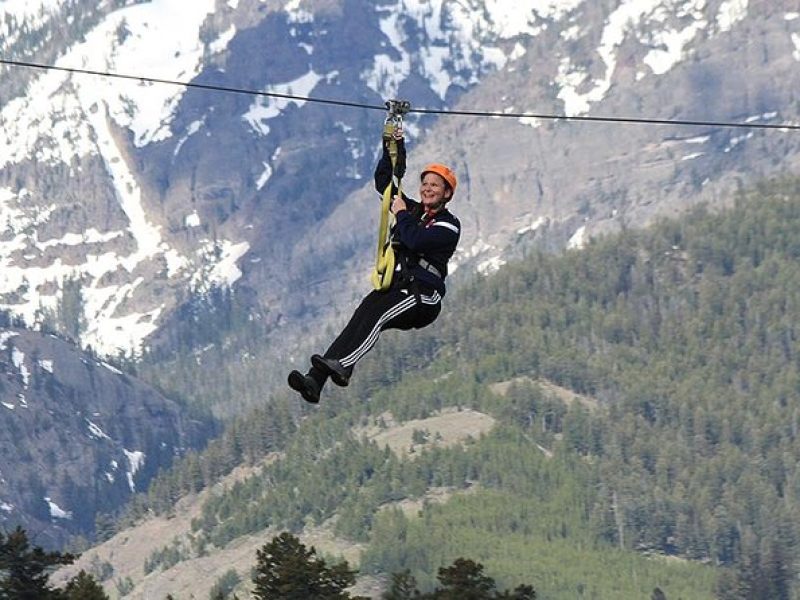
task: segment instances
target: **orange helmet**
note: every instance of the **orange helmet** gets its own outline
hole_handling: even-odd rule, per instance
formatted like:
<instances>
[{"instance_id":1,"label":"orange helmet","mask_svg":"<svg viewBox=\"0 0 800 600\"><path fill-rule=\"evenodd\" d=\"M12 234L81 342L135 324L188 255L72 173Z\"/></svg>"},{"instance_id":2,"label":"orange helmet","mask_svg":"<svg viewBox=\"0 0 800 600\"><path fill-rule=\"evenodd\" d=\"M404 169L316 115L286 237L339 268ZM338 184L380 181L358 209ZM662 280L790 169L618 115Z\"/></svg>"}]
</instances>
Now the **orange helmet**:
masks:
<instances>
[{"instance_id":1,"label":"orange helmet","mask_svg":"<svg viewBox=\"0 0 800 600\"><path fill-rule=\"evenodd\" d=\"M426 173L431 172L441 176L447 183L454 194L457 185L457 178L453 171L445 165L437 163L433 163L424 167L421 173L421 178L423 178Z\"/></svg>"}]
</instances>

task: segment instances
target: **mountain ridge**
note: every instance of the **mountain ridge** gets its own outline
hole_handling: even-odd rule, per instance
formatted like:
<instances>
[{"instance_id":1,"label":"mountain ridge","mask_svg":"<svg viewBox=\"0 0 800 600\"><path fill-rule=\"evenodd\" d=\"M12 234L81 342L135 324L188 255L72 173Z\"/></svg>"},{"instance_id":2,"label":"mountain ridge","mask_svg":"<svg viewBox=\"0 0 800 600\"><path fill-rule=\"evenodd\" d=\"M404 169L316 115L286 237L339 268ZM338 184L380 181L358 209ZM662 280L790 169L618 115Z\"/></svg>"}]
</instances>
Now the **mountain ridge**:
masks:
<instances>
[{"instance_id":1,"label":"mountain ridge","mask_svg":"<svg viewBox=\"0 0 800 600\"><path fill-rule=\"evenodd\" d=\"M792 29L798 22L789 2L764 6L741 0L690 5L674 1L622 2L600 9L579 0L510 6L481 3L383 4L320 2L197 4L161 44L147 44L176 22L171 2L163 0L113 10L58 62L105 69L269 91L379 103L397 94L432 108L491 107L502 111L533 107L539 112L573 115L609 112L616 115L782 121L796 119L786 98L797 60ZM251 99L198 90L50 73L32 81L31 95L64 97L65 109L29 108L18 97L4 106L2 120L14 133L47 119L59 133L59 117L73 121L72 143L47 149L59 136L24 136L42 149L39 171L79 158L81 171L52 168L54 185L72 190L80 173L104 185L77 198L98 197L107 225L92 228L93 211L87 211L82 231L42 212L24 217L36 228L51 227L50 248L76 253L77 263L67 267L45 254L39 276L20 259L36 245L16 235L13 277L2 291L4 308L23 314L29 325L41 321L38 306L54 307L66 278L84 280L86 327L80 341L103 354L138 353L186 297L186 290L201 294L209 285L238 285L256 291L257 310L286 315L279 329L294 322L291 305L301 300L330 317L324 298L340 296L352 281L324 284L310 297L284 271L309 272L307 279L317 280L344 260L365 261L371 232L354 230L332 256L317 251L306 239L354 228L365 202L380 129L368 113L325 108L301 100ZM486 270L501 264L524 228L542 227L538 240L555 248L625 225L644 225L658 214L727 195L735 178L752 183L749 173L768 174L775 155L784 169L797 164L797 144L784 134L730 134L724 130L680 128L666 136L658 129L539 122L531 119L477 120L416 116L407 120L414 171L418 155L450 161L463 178L458 200L466 231L456 263ZM30 170L18 134L5 135L2 176L8 182ZM52 190L32 183L4 188L5 206L34 205ZM752 54L739 71L720 67L736 52ZM170 51L178 62L165 63L157 53ZM343 215L334 217L331 205L346 207ZM119 283L100 287L103 276ZM752 21L761 33L750 36Z\"/></svg>"},{"instance_id":2,"label":"mountain ridge","mask_svg":"<svg viewBox=\"0 0 800 600\"><path fill-rule=\"evenodd\" d=\"M184 414L184 407L106 362L85 353L77 353L70 343L52 336L20 329L4 328L0 330L0 412L0 446L4 460L0 475L0 523L23 526L37 532L38 543L48 547L60 547L74 537L92 535L98 518L111 515L137 492L145 489L156 474L191 449L202 446L216 428L209 418Z\"/></svg>"}]
</instances>

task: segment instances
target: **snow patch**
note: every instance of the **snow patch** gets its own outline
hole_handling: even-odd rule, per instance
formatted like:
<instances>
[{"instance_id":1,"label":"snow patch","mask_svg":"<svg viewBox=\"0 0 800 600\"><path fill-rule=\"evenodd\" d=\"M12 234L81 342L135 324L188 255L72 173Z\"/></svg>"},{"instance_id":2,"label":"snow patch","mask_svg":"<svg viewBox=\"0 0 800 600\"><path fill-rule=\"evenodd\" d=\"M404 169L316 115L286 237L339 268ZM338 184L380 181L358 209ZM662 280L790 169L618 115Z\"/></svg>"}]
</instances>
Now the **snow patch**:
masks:
<instances>
[{"instance_id":1,"label":"snow patch","mask_svg":"<svg viewBox=\"0 0 800 600\"><path fill-rule=\"evenodd\" d=\"M0 48L4 49L8 48L19 40L21 35L36 29L51 17L62 3L62 0L4 0L0 5Z\"/></svg>"},{"instance_id":2,"label":"snow patch","mask_svg":"<svg viewBox=\"0 0 800 600\"><path fill-rule=\"evenodd\" d=\"M745 123L751 123L759 121L770 120L775 119L778 115L778 111L771 111L769 112L763 113L755 115L752 115L746 118Z\"/></svg>"},{"instance_id":3,"label":"snow patch","mask_svg":"<svg viewBox=\"0 0 800 600\"><path fill-rule=\"evenodd\" d=\"M54 502L48 497L44 497L45 502L48 504L51 518L57 519L68 520L72 518L72 513L68 511L62 509Z\"/></svg>"},{"instance_id":4,"label":"snow patch","mask_svg":"<svg viewBox=\"0 0 800 600\"><path fill-rule=\"evenodd\" d=\"M48 372L52 374L54 373L54 364L53 360L41 359L39 361L39 365L43 370Z\"/></svg>"},{"instance_id":5,"label":"snow patch","mask_svg":"<svg viewBox=\"0 0 800 600\"><path fill-rule=\"evenodd\" d=\"M523 57L526 53L526 49L521 43L517 42L514 46L511 52L508 57L510 61L514 61L519 59Z\"/></svg>"},{"instance_id":6,"label":"snow patch","mask_svg":"<svg viewBox=\"0 0 800 600\"><path fill-rule=\"evenodd\" d=\"M242 117L258 133L263 136L267 136L270 130L265 121L278 117L285 108L291 104L299 107L305 105L305 100L294 98L259 97L251 105L249 109ZM324 79L329 80L337 75L336 71L325 76L318 74L312 69L307 73L291 82L270 86L263 91L269 93L308 97L319 82Z\"/></svg>"},{"instance_id":7,"label":"snow patch","mask_svg":"<svg viewBox=\"0 0 800 600\"><path fill-rule=\"evenodd\" d=\"M580 27L576 24L563 30L560 34L561 38L566 41L574 41L580 38L583 34Z\"/></svg>"},{"instance_id":8,"label":"snow patch","mask_svg":"<svg viewBox=\"0 0 800 600\"><path fill-rule=\"evenodd\" d=\"M791 35L791 39L795 47L795 49L792 54L793 58L798 61L800 61L800 34L792 33Z\"/></svg>"},{"instance_id":9,"label":"snow patch","mask_svg":"<svg viewBox=\"0 0 800 600\"><path fill-rule=\"evenodd\" d=\"M638 35L642 42L652 46L643 61L655 75L664 74L685 58L690 44L700 32L708 27L703 11L706 6L706 0L667 1L663 0L624 0L609 16L604 26L597 52L605 68L603 75L594 79L584 66L572 64L570 57L561 57L555 82L560 88L557 96L564 104L564 111L567 116L577 116L589 112L591 105L604 99L611 88L613 77L617 64L617 50L630 33ZM730 16L728 23L746 16L746 0L733 0L724 14ZM665 25L669 14L671 10L679 20L687 25L680 29L673 29ZM636 79L641 80L646 74L637 70ZM562 35L579 35L568 28Z\"/></svg>"},{"instance_id":10,"label":"snow patch","mask_svg":"<svg viewBox=\"0 0 800 600\"><path fill-rule=\"evenodd\" d=\"M206 16L214 11L215 0L198 0L188 3L177 0L154 0L148 3L130 6L115 12L100 26L89 35L85 44L72 53L64 62L80 63L80 67L101 70L110 69L120 73L144 73L150 78L188 80L200 73L204 49L198 34ZM134 133L134 143L140 147L172 136L168 126L174 115L176 106L185 92L185 88L147 83L111 81L93 78L89 83L97 87L109 103L109 112L120 125L130 128ZM98 59L108 55L110 49L112 53L103 63L97 65ZM120 41L120 30L127 30L128 34Z\"/></svg>"},{"instance_id":11,"label":"snow patch","mask_svg":"<svg viewBox=\"0 0 800 600\"><path fill-rule=\"evenodd\" d=\"M205 267L195 274L192 281L196 290L203 291L214 285L219 286L223 285L230 286L243 275L236 263L239 259L246 254L250 247L247 242L241 242L237 244L224 240L215 242L209 242L197 252L206 259L200 261L207 264L214 260L211 267Z\"/></svg>"},{"instance_id":12,"label":"snow patch","mask_svg":"<svg viewBox=\"0 0 800 600\"><path fill-rule=\"evenodd\" d=\"M560 88L557 97L563 101L565 114L569 116L577 116L588 112L591 104L603 99L611 86L611 80L616 67L616 49L624 40L625 36L644 16L649 14L659 7L661 0L624 0L614 12L610 14L602 33L600 45L597 51L605 66L605 75L600 79L592 82L588 72L582 68L571 64L570 57L563 57L560 62L555 82ZM585 92L579 91L588 88Z\"/></svg>"},{"instance_id":13,"label":"snow patch","mask_svg":"<svg viewBox=\"0 0 800 600\"><path fill-rule=\"evenodd\" d=\"M525 227L518 229L517 232L518 235L522 235L529 232L535 231L548 222L548 219L542 216L541 216L536 219L529 225Z\"/></svg>"},{"instance_id":14,"label":"snow patch","mask_svg":"<svg viewBox=\"0 0 800 600\"><path fill-rule=\"evenodd\" d=\"M167 263L167 278L173 278L189 266L189 260L185 257L181 255L174 249L171 248L163 255Z\"/></svg>"},{"instance_id":15,"label":"snow patch","mask_svg":"<svg viewBox=\"0 0 800 600\"><path fill-rule=\"evenodd\" d=\"M29 378L30 374L25 364L25 353L15 347L12 350L12 362L14 366L21 375L23 382L23 387L27 390L29 383Z\"/></svg>"},{"instance_id":16,"label":"snow patch","mask_svg":"<svg viewBox=\"0 0 800 600\"><path fill-rule=\"evenodd\" d=\"M727 153L731 152L735 147L754 136L754 132L750 132L745 134L731 138L730 142L723 151Z\"/></svg>"},{"instance_id":17,"label":"snow patch","mask_svg":"<svg viewBox=\"0 0 800 600\"><path fill-rule=\"evenodd\" d=\"M187 140L193 135L198 132L205 123L205 116L203 119L194 121L190 124L187 128L186 134L182 137L181 137L173 151L173 157L176 157L180 151Z\"/></svg>"},{"instance_id":18,"label":"snow patch","mask_svg":"<svg viewBox=\"0 0 800 600\"><path fill-rule=\"evenodd\" d=\"M118 375L123 375L123 372L115 367L101 360L99 364L108 370Z\"/></svg>"},{"instance_id":19,"label":"snow patch","mask_svg":"<svg viewBox=\"0 0 800 600\"><path fill-rule=\"evenodd\" d=\"M236 34L236 27L232 25L215 40L209 44L209 51L213 54L217 54L223 52Z\"/></svg>"},{"instance_id":20,"label":"snow patch","mask_svg":"<svg viewBox=\"0 0 800 600\"><path fill-rule=\"evenodd\" d=\"M289 0L284 7L284 11L287 13L288 17L287 21L290 23L307 23L313 21L313 13L300 8L301 0Z\"/></svg>"},{"instance_id":21,"label":"snow patch","mask_svg":"<svg viewBox=\"0 0 800 600\"><path fill-rule=\"evenodd\" d=\"M157 254L161 243L159 228L149 223L142 202L141 191L133 174L127 166L125 158L116 143L107 123L104 110L99 109L87 117L92 124L97 137L97 144L115 188L120 206L129 220L129 229L137 244L137 249L134 254L125 258L122 263L131 272L140 262Z\"/></svg>"},{"instance_id":22,"label":"snow patch","mask_svg":"<svg viewBox=\"0 0 800 600\"><path fill-rule=\"evenodd\" d=\"M82 339L84 345L91 345L96 352L105 355L115 355L121 352L134 352L139 349L142 341L156 329L156 321L163 309L163 305L143 313L131 313L120 316L116 316L117 308L143 283L144 279L140 277L130 283L120 286L112 286L104 288L92 287L83 289L83 296L86 314L93 314L97 317L90 322Z\"/></svg>"},{"instance_id":23,"label":"snow patch","mask_svg":"<svg viewBox=\"0 0 800 600\"><path fill-rule=\"evenodd\" d=\"M489 15L489 21L493 24L498 36L506 39L516 37L523 34L530 33L530 23L536 20L536 12L531 3L519 2L509 2L505 0L485 0L485 8Z\"/></svg>"},{"instance_id":24,"label":"snow patch","mask_svg":"<svg viewBox=\"0 0 800 600\"><path fill-rule=\"evenodd\" d=\"M259 177L256 183L257 190L261 190L271 177L273 172L270 164L266 162L262 162L264 169L262 173Z\"/></svg>"},{"instance_id":25,"label":"snow patch","mask_svg":"<svg viewBox=\"0 0 800 600\"><path fill-rule=\"evenodd\" d=\"M131 473L135 475L142 466L143 466L145 458L145 454L140 451L130 451L126 449L123 449L125 455L128 460Z\"/></svg>"},{"instance_id":26,"label":"snow patch","mask_svg":"<svg viewBox=\"0 0 800 600\"><path fill-rule=\"evenodd\" d=\"M9 339L16 337L20 334L10 331L0 331L0 350L6 349L6 344Z\"/></svg>"},{"instance_id":27,"label":"snow patch","mask_svg":"<svg viewBox=\"0 0 800 600\"><path fill-rule=\"evenodd\" d=\"M83 246L91 244L105 243L124 235L123 231L117 231L102 233L93 227L82 233L67 233L61 238L56 238L41 242L38 239L38 232L34 232L34 244L36 248L43 251L49 248L59 246Z\"/></svg>"},{"instance_id":28,"label":"snow patch","mask_svg":"<svg viewBox=\"0 0 800 600\"><path fill-rule=\"evenodd\" d=\"M4 502L0 502L0 510L1 510L8 513L12 512L14 510L14 506L8 503Z\"/></svg>"},{"instance_id":29,"label":"snow patch","mask_svg":"<svg viewBox=\"0 0 800 600\"><path fill-rule=\"evenodd\" d=\"M586 246L587 239L586 230L586 226L580 226L576 231L570 239L567 244L567 248L574 249L580 249Z\"/></svg>"},{"instance_id":30,"label":"snow patch","mask_svg":"<svg viewBox=\"0 0 800 600\"><path fill-rule=\"evenodd\" d=\"M479 237L470 247L459 247L456 251L448 267L451 274L463 263L469 260L477 257L481 255L487 255L492 252L497 252L498 248L486 242Z\"/></svg>"},{"instance_id":31,"label":"snow patch","mask_svg":"<svg viewBox=\"0 0 800 600\"><path fill-rule=\"evenodd\" d=\"M185 227L198 227L201 225L201 221L199 215L196 211L194 211L185 217L184 222Z\"/></svg>"},{"instance_id":32,"label":"snow patch","mask_svg":"<svg viewBox=\"0 0 800 600\"><path fill-rule=\"evenodd\" d=\"M111 439L108 435L104 433L102 429L94 423L88 419L85 419L89 430L89 436L93 439Z\"/></svg>"},{"instance_id":33,"label":"snow patch","mask_svg":"<svg viewBox=\"0 0 800 600\"><path fill-rule=\"evenodd\" d=\"M144 464L145 458L145 454L140 451L130 451L126 449L122 449L129 463L129 469L127 472L127 479L131 492L135 492L135 485L133 479L135 475Z\"/></svg>"},{"instance_id":34,"label":"snow patch","mask_svg":"<svg viewBox=\"0 0 800 600\"><path fill-rule=\"evenodd\" d=\"M55 11L63 1L61 0L4 0L0 5L0 17L3 21L9 17L14 17L17 19L23 19L37 16Z\"/></svg>"},{"instance_id":35,"label":"snow patch","mask_svg":"<svg viewBox=\"0 0 800 600\"><path fill-rule=\"evenodd\" d=\"M33 80L26 95L8 102L0 114L0 167L29 158L51 164L62 162L68 165L76 158L99 153L92 129L107 112L119 125L132 130L135 144L140 147L170 137L169 123L186 88L50 70ZM214 0L198 0L188 3L177 0L155 0L146 3L129 6L113 12L84 37L85 41L73 47L54 64L59 67L125 74L140 74L150 78L170 80L188 80L197 75L202 65L204 47L200 41L199 30L207 15L214 10Z\"/></svg>"},{"instance_id":36,"label":"snow patch","mask_svg":"<svg viewBox=\"0 0 800 600\"><path fill-rule=\"evenodd\" d=\"M654 74L661 75L667 72L685 57L685 49L701 30L706 28L707 24L706 20L698 20L681 30L664 30L654 35L654 40L661 48L651 50L642 60L650 67Z\"/></svg>"},{"instance_id":37,"label":"snow patch","mask_svg":"<svg viewBox=\"0 0 800 600\"><path fill-rule=\"evenodd\" d=\"M739 22L743 20L747 17L749 0L725 0L720 6L717 18L717 24L720 31L725 32L729 31Z\"/></svg>"},{"instance_id":38,"label":"snow patch","mask_svg":"<svg viewBox=\"0 0 800 600\"><path fill-rule=\"evenodd\" d=\"M506 55L498 42L524 35L535 36L543 30L548 19L557 18L581 4L583 0L555 0L536 3L514 3L503 0L448 2L441 0L397 0L377 8L380 17L379 26L393 52L377 55L371 66L360 75L366 85L385 98L397 97L401 84L413 73L421 76L429 82L430 88L443 100L451 85L466 87L474 84L482 72L505 67L510 60L515 60L524 54L525 48L517 42ZM419 53L411 53L405 49L408 31L419 31L426 42Z\"/></svg>"},{"instance_id":39,"label":"snow patch","mask_svg":"<svg viewBox=\"0 0 800 600\"><path fill-rule=\"evenodd\" d=\"M116 479L115 473L118 471L119 466L116 460L112 459L109 464L111 470L110 472L106 471L104 474L109 483L114 483Z\"/></svg>"},{"instance_id":40,"label":"snow patch","mask_svg":"<svg viewBox=\"0 0 800 600\"><path fill-rule=\"evenodd\" d=\"M488 259L482 262L477 265L477 270L480 274L484 275L488 275L499 270L499 269L506 264L506 261L499 256L495 256Z\"/></svg>"},{"instance_id":41,"label":"snow patch","mask_svg":"<svg viewBox=\"0 0 800 600\"><path fill-rule=\"evenodd\" d=\"M534 128L534 129L540 127L542 123L540 119L533 117L521 117L517 120L520 124L528 126Z\"/></svg>"}]
</instances>

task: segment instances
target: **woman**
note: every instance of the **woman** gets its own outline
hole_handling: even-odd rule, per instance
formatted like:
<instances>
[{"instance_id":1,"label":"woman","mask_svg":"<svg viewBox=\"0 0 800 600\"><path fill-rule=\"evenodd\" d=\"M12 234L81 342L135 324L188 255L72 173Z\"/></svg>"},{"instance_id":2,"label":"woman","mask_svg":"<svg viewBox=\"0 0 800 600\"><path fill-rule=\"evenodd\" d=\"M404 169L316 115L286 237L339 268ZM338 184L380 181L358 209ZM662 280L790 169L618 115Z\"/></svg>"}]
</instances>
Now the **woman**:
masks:
<instances>
[{"instance_id":1,"label":"woman","mask_svg":"<svg viewBox=\"0 0 800 600\"><path fill-rule=\"evenodd\" d=\"M390 287L384 291L372 291L363 300L344 329L322 356L316 354L311 357L311 369L304 375L295 369L288 377L289 386L310 403L319 403L320 394L329 376L338 386L347 386L355 364L375 345L382 330L422 328L432 323L439 316L447 272L447 263L455 251L460 235L460 221L446 209L457 187L456 175L447 167L434 162L422 170L418 202L404 195L394 195L390 209L397 219L390 235L398 264ZM381 194L392 181L392 166L387 140L383 141L383 153L374 174L376 188ZM398 154L398 175L402 176L405 163L405 148L401 130L396 135Z\"/></svg>"}]
</instances>

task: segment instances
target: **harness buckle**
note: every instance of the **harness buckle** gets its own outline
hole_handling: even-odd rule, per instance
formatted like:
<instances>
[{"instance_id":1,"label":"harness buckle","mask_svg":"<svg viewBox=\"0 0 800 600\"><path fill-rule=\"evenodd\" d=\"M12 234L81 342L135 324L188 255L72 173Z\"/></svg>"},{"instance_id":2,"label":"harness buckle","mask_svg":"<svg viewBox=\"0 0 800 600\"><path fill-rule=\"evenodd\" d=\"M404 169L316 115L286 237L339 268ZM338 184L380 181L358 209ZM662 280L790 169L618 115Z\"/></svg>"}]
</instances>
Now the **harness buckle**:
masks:
<instances>
[{"instance_id":1,"label":"harness buckle","mask_svg":"<svg viewBox=\"0 0 800 600\"><path fill-rule=\"evenodd\" d=\"M439 269L424 258L420 257L417 263L420 267L433 274L441 279L442 278L442 274Z\"/></svg>"}]
</instances>

